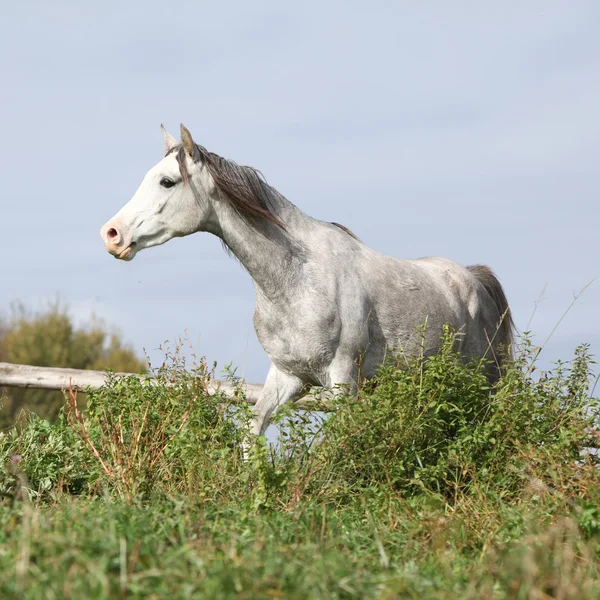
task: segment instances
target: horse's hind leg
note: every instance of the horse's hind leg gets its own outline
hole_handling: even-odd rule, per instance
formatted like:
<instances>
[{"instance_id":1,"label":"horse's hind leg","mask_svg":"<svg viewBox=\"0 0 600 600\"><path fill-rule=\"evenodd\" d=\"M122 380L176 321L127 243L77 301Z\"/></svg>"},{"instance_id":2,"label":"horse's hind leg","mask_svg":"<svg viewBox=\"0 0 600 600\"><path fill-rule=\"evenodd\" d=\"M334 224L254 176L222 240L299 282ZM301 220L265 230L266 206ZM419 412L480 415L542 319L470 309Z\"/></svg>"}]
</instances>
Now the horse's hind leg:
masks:
<instances>
[{"instance_id":1,"label":"horse's hind leg","mask_svg":"<svg viewBox=\"0 0 600 600\"><path fill-rule=\"evenodd\" d=\"M272 364L269 371L261 393L255 405L252 410L252 415L250 431L251 435L263 435L269 423L270 416L276 411L278 407L290 401L297 399L301 394L304 388L303 382L296 377L288 375L280 371ZM244 458L248 459L251 442L251 439L247 438L244 443Z\"/></svg>"}]
</instances>

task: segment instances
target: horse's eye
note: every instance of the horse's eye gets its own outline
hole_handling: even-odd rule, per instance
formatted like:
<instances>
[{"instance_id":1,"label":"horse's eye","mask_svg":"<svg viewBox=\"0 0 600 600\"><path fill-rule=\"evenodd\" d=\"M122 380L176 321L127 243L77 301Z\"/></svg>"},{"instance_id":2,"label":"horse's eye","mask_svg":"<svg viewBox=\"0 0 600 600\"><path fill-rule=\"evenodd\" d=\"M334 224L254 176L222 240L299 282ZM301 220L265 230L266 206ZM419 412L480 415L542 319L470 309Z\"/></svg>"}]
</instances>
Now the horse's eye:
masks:
<instances>
[{"instance_id":1,"label":"horse's eye","mask_svg":"<svg viewBox=\"0 0 600 600\"><path fill-rule=\"evenodd\" d=\"M160 185L165 188L170 188L174 186L175 182L169 178L167 177L163 177L160 182Z\"/></svg>"}]
</instances>

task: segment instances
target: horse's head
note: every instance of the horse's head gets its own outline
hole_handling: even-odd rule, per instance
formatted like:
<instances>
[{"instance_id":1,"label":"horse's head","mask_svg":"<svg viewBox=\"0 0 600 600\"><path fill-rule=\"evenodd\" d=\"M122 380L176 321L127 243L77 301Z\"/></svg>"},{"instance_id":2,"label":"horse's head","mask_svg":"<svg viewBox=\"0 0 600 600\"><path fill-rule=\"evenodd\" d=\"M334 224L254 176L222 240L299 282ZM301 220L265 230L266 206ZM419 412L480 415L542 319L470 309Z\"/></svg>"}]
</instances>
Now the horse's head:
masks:
<instances>
[{"instance_id":1,"label":"horse's head","mask_svg":"<svg viewBox=\"0 0 600 600\"><path fill-rule=\"evenodd\" d=\"M165 157L146 174L140 186L131 200L101 228L101 236L109 253L119 259L132 260L139 250L162 244L175 237L185 236L200 230L208 230L212 214L211 196L215 193L214 181L200 158L199 151L189 131L181 124L181 144L162 127L165 143Z\"/></svg>"}]
</instances>

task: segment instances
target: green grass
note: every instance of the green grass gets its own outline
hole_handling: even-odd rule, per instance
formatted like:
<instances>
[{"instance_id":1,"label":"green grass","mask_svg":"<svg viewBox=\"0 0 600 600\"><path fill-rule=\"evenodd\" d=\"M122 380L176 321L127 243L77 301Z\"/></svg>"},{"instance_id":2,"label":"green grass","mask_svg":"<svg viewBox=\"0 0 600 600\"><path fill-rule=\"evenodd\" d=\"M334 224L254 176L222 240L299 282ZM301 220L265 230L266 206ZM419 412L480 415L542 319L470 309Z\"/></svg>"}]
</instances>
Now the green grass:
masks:
<instances>
[{"instance_id":1,"label":"green grass","mask_svg":"<svg viewBox=\"0 0 600 600\"><path fill-rule=\"evenodd\" d=\"M590 395L591 361L586 345L577 349L573 360L543 374L535 369L536 351L525 340L519 359L511 364L502 380L490 390L480 364L461 365L452 349L453 336L447 331L443 350L429 361L393 359L383 366L377 379L363 388L357 398L337 398L335 412L316 429L301 412L286 411L279 417L285 432L277 449L258 439L250 462L242 462L240 448L248 412L245 406L206 395L204 386L211 375L204 363L190 370L176 357L158 371L158 385L143 385L136 379L112 379L103 390L89 395L84 414L73 399L57 424L26 414L13 431L0 437L0 460L7 466L0 476L0 597L5 598L441 598L600 599L600 457L592 450L600 445L600 407Z\"/></svg>"}]
</instances>

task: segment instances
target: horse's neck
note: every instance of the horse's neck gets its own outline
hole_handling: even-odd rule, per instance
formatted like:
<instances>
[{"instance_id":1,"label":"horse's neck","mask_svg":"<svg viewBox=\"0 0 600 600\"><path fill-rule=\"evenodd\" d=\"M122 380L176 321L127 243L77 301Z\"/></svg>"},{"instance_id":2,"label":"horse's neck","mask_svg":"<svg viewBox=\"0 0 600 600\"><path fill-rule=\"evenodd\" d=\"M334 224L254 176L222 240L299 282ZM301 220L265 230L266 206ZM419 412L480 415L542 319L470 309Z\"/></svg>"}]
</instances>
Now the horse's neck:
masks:
<instances>
[{"instance_id":1,"label":"horse's neck","mask_svg":"<svg viewBox=\"0 0 600 600\"><path fill-rule=\"evenodd\" d=\"M304 241L314 221L282 196L276 205L277 215L285 225L286 230L282 230L279 226L263 218L247 219L238 214L227 200L216 203L216 210L219 223L219 230L217 234L249 273L261 294L267 298L273 300L285 298L287 293L293 293L293 289L300 273L302 263L306 260L306 248Z\"/></svg>"}]
</instances>

